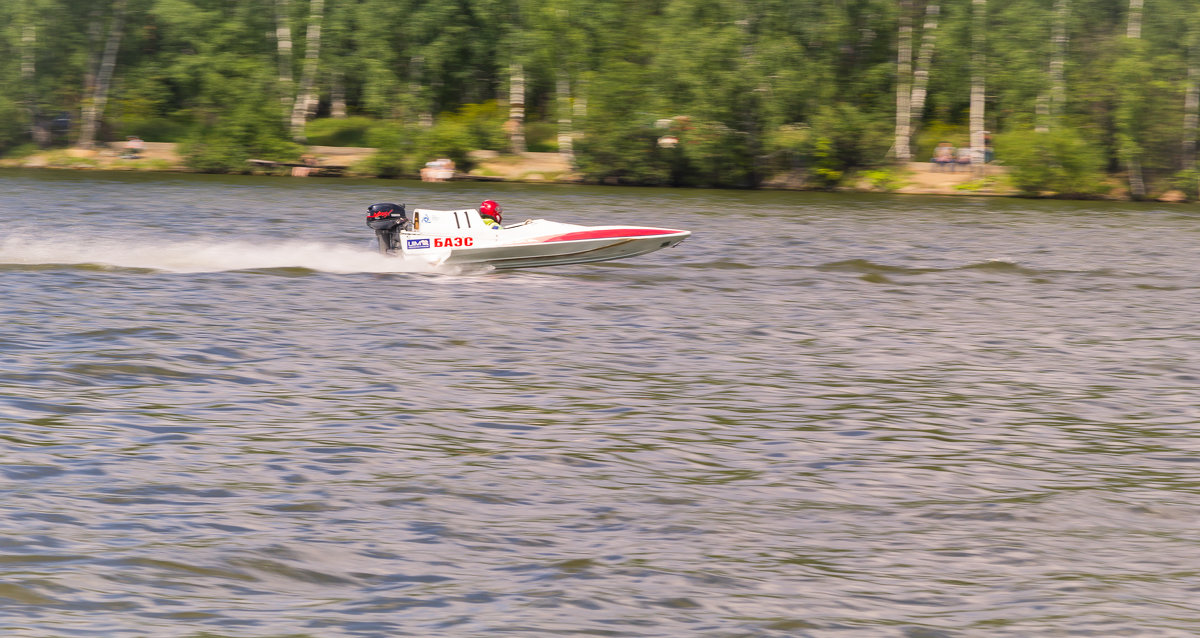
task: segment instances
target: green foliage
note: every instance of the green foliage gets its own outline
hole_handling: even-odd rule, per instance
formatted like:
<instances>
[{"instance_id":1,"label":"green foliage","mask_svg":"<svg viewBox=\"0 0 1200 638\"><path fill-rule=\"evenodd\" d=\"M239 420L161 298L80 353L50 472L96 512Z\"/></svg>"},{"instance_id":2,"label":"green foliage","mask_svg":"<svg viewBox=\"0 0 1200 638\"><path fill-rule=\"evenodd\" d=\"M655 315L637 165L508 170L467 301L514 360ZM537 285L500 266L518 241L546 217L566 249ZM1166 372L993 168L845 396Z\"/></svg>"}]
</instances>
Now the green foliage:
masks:
<instances>
[{"instance_id":1,"label":"green foliage","mask_svg":"<svg viewBox=\"0 0 1200 638\"><path fill-rule=\"evenodd\" d=\"M189 136L195 123L191 112L186 109L174 109L170 106L171 91L163 70L155 64L148 64L141 68L132 70L120 78L116 98L109 105L108 118L114 138L121 139L129 135L136 135L144 139L159 142L181 142Z\"/></svg>"},{"instance_id":2,"label":"green foliage","mask_svg":"<svg viewBox=\"0 0 1200 638\"><path fill-rule=\"evenodd\" d=\"M472 149L503 150L507 144L507 139L503 129L508 116L507 106L499 104L495 99L481 104L465 104L455 114L442 116L443 121L455 122L465 128L469 136Z\"/></svg>"},{"instance_id":3,"label":"green foliage","mask_svg":"<svg viewBox=\"0 0 1200 638\"><path fill-rule=\"evenodd\" d=\"M957 149L970 145L968 127L964 124L953 124L940 121L932 121L921 129L915 140L913 160L919 162L928 162L933 157L936 147L943 141L948 142Z\"/></svg>"},{"instance_id":4,"label":"green foliage","mask_svg":"<svg viewBox=\"0 0 1200 638\"><path fill-rule=\"evenodd\" d=\"M369 146L368 140L375 128L387 125L382 121L362 116L342 118L324 118L312 120L306 124L305 135L308 142L313 145L345 147L365 147Z\"/></svg>"},{"instance_id":5,"label":"green foliage","mask_svg":"<svg viewBox=\"0 0 1200 638\"><path fill-rule=\"evenodd\" d=\"M671 173L668 154L661 152L657 143L662 130L654 128L655 117L641 108L648 101L646 69L629 62L617 60L607 66L604 72L596 76L593 83L595 99L591 100L584 137L575 144L577 168L585 178L594 181L633 184L660 185L669 183Z\"/></svg>"},{"instance_id":6,"label":"green foliage","mask_svg":"<svg viewBox=\"0 0 1200 638\"><path fill-rule=\"evenodd\" d=\"M825 188L838 186L849 170L858 167L873 166L882 163L890 140L887 131L889 123L881 118L874 118L848 105L822 106L810 125L787 125L778 128L767 137L766 150L775 170L800 170L805 172L815 185Z\"/></svg>"},{"instance_id":7,"label":"green foliage","mask_svg":"<svg viewBox=\"0 0 1200 638\"><path fill-rule=\"evenodd\" d=\"M415 137L415 164L420 165L435 158L448 158L453 160L460 171L469 171L473 165L468 152L479 149L502 150L506 144L503 127L507 114L495 101L482 104L467 104L456 112L445 113L438 117L433 126L420 132Z\"/></svg>"},{"instance_id":8,"label":"green foliage","mask_svg":"<svg viewBox=\"0 0 1200 638\"><path fill-rule=\"evenodd\" d=\"M1192 168L1180 171L1174 174L1168 182L1171 187L1184 193L1189 200L1195 200L1200 198L1200 169Z\"/></svg>"},{"instance_id":9,"label":"green foliage","mask_svg":"<svg viewBox=\"0 0 1200 638\"><path fill-rule=\"evenodd\" d=\"M674 182L688 185L726 187L750 187L755 185L755 159L751 153L749 141L745 133L734 130L720 122L701 121L691 124L679 137L684 162L682 166L676 163Z\"/></svg>"},{"instance_id":10,"label":"green foliage","mask_svg":"<svg viewBox=\"0 0 1200 638\"><path fill-rule=\"evenodd\" d=\"M1018 131L996 136L997 155L1010 167L1010 175L1013 185L1025 194L1036 196L1049 192L1062 196L1092 196L1100 193L1103 180L1102 168L1104 163L1102 151L1094 144L1089 142L1075 130L1061 127L1048 132Z\"/></svg>"},{"instance_id":11,"label":"green foliage","mask_svg":"<svg viewBox=\"0 0 1200 638\"><path fill-rule=\"evenodd\" d=\"M7 152L19 145L27 139L23 125L25 119L21 114L18 106L0 93L0 153Z\"/></svg>"},{"instance_id":12,"label":"green foliage","mask_svg":"<svg viewBox=\"0 0 1200 638\"><path fill-rule=\"evenodd\" d=\"M366 141L368 146L377 149L376 153L369 157L359 166L354 167L356 172L363 173L385 178L390 178L416 174L417 168L412 158L415 145L413 132L399 123L388 123L384 125L371 127Z\"/></svg>"},{"instance_id":13,"label":"green foliage","mask_svg":"<svg viewBox=\"0 0 1200 638\"><path fill-rule=\"evenodd\" d=\"M849 103L822 107L812 121L812 128L818 139L826 140L828 148L819 151L818 164L830 169L841 171L851 167L870 166L882 163L892 140L890 134L893 125L887 115L865 112Z\"/></svg>"},{"instance_id":14,"label":"green foliage","mask_svg":"<svg viewBox=\"0 0 1200 638\"><path fill-rule=\"evenodd\" d=\"M143 139L158 142L181 142L187 139L195 125L190 119L190 114L183 112L179 112L170 117L136 118L120 118L113 122L113 138L122 139L131 135L135 135Z\"/></svg>"},{"instance_id":15,"label":"green foliage","mask_svg":"<svg viewBox=\"0 0 1200 638\"><path fill-rule=\"evenodd\" d=\"M226 116L218 116L212 125L199 128L181 144L180 152L189 167L200 172L219 173L244 173L250 170L249 159L294 162L298 160L304 147L289 140L278 110L268 103L260 102L247 102Z\"/></svg>"},{"instance_id":16,"label":"green foliage","mask_svg":"<svg viewBox=\"0 0 1200 638\"><path fill-rule=\"evenodd\" d=\"M442 118L435 125L417 135L415 148L416 158L420 164L438 158L448 158L454 161L459 170L470 170L468 153L475 148L475 140L467 123L458 118Z\"/></svg>"},{"instance_id":17,"label":"green foliage","mask_svg":"<svg viewBox=\"0 0 1200 638\"><path fill-rule=\"evenodd\" d=\"M41 150L37 145L31 142L28 142L4 148L0 152L0 156L8 158L22 158L36 153Z\"/></svg>"},{"instance_id":18,"label":"green foliage","mask_svg":"<svg viewBox=\"0 0 1200 638\"><path fill-rule=\"evenodd\" d=\"M387 178L415 175L426 162L438 158L453 159L459 171L469 171L473 163L468 154L471 150L503 148L505 142L503 126L506 115L504 109L494 102L475 105L464 105L459 111L442 114L431 127L388 121L371 120L367 118L347 118L343 120L319 120L310 124L309 129L328 136L314 138L326 141L360 139L359 145L376 148L377 152L360 166L356 167L356 171Z\"/></svg>"},{"instance_id":19,"label":"green foliage","mask_svg":"<svg viewBox=\"0 0 1200 638\"><path fill-rule=\"evenodd\" d=\"M978 179L974 179L953 185L953 189L957 191L968 192L976 192L988 189L995 189L1003 186L1004 182L1003 176L986 176Z\"/></svg>"},{"instance_id":20,"label":"green foliage","mask_svg":"<svg viewBox=\"0 0 1200 638\"><path fill-rule=\"evenodd\" d=\"M811 153L813 138L811 128L803 125L789 124L777 128L769 132L766 138L766 149L770 163L769 167L775 171L790 171L802 169L806 164Z\"/></svg>"},{"instance_id":21,"label":"green foliage","mask_svg":"<svg viewBox=\"0 0 1200 638\"><path fill-rule=\"evenodd\" d=\"M657 145L658 133L653 127L644 125L631 125L621 126L617 120L613 120L606 126L592 130L575 144L577 168L584 178L595 182L648 185L664 185L670 183L670 158L667 153L662 153Z\"/></svg>"},{"instance_id":22,"label":"green foliage","mask_svg":"<svg viewBox=\"0 0 1200 638\"><path fill-rule=\"evenodd\" d=\"M377 146L381 151L367 163L373 175L412 175L428 159L450 156L466 169L469 149L506 150L510 68L524 68L527 147L535 151L556 151L560 108L570 103L587 109L570 113L577 135L578 170L590 181L751 188L776 170L807 175L811 184L830 188L883 162L893 140L899 11L912 10L914 46L921 43L923 3L896 3L890 0L819 0L803 1L676 0L644 3L608 0L462 0L450 3L407 0L326 0L317 85L322 118L340 95L355 118L314 120L307 128L310 144ZM1052 181L1059 192L1091 193L1080 180L1097 179L1094 160L1113 173L1140 164L1149 183L1163 184L1194 159L1181 156L1188 68L1200 65L1200 16L1191 0L1157 0L1144 6L1142 37L1127 38L1127 0L1075 0L1068 4L1064 98L1048 117L1035 109L1048 101L1055 3L1048 0L989 1L986 22L987 129L1000 135L1045 124L1078 132L1050 143L1013 132L999 159L1037 166L1021 149L1075 149L1053 159L1057 177L1022 176L1031 190ZM201 170L243 171L246 158L286 159L296 154L283 128L304 67L311 2L295 0L281 17L275 0L130 0L101 133L111 139L135 134L151 141L185 141L190 163ZM0 6L0 151L31 142L30 119L43 124L66 112L76 126L106 39L115 0L24 0ZM927 98L913 144L917 161L926 161L939 141L966 146L974 35L979 31L969 2L942 2ZM291 34L291 58L282 58L274 33L280 27ZM665 132L655 121L684 116L690 127ZM667 132L680 139L676 146L657 142Z\"/></svg>"},{"instance_id":23,"label":"green foliage","mask_svg":"<svg viewBox=\"0 0 1200 638\"><path fill-rule=\"evenodd\" d=\"M880 169L871 169L863 172L861 176L865 179L872 189L880 191L893 191L903 187L906 183L902 176L889 169L884 168Z\"/></svg>"},{"instance_id":24,"label":"green foliage","mask_svg":"<svg viewBox=\"0 0 1200 638\"><path fill-rule=\"evenodd\" d=\"M527 149L532 152L558 152L558 126L556 122L530 122L526 127L525 132Z\"/></svg>"}]
</instances>

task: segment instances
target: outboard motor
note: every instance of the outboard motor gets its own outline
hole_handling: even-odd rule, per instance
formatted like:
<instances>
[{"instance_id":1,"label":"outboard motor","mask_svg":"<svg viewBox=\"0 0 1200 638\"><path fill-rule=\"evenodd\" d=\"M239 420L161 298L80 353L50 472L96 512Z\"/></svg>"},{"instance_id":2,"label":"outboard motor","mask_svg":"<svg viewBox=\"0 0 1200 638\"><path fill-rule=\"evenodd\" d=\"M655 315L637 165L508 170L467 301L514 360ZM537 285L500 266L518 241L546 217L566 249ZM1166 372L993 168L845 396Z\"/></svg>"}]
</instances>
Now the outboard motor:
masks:
<instances>
[{"instance_id":1,"label":"outboard motor","mask_svg":"<svg viewBox=\"0 0 1200 638\"><path fill-rule=\"evenodd\" d=\"M375 230L379 245L380 252L386 254L400 247L400 231L412 229L411 221L406 217L404 204L378 203L368 206L367 225Z\"/></svg>"}]
</instances>

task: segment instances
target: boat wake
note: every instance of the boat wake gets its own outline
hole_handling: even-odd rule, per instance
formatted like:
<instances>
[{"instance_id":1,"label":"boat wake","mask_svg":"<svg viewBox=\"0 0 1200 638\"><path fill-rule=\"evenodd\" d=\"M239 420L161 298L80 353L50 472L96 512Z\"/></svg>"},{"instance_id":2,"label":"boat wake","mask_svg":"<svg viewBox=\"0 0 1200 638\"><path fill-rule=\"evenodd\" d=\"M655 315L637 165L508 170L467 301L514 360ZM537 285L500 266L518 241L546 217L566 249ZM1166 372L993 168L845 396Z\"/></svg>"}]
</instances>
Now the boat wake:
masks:
<instances>
[{"instance_id":1,"label":"boat wake","mask_svg":"<svg viewBox=\"0 0 1200 638\"><path fill-rule=\"evenodd\" d=\"M197 273L271 269L300 269L339 274L362 273L423 273L444 272L435 261L381 256L372 246L359 248L302 241L289 241L267 244L238 241L183 241L95 239L72 244L56 240L11 237L0 240L0 268L71 266L146 270L173 273Z\"/></svg>"}]
</instances>

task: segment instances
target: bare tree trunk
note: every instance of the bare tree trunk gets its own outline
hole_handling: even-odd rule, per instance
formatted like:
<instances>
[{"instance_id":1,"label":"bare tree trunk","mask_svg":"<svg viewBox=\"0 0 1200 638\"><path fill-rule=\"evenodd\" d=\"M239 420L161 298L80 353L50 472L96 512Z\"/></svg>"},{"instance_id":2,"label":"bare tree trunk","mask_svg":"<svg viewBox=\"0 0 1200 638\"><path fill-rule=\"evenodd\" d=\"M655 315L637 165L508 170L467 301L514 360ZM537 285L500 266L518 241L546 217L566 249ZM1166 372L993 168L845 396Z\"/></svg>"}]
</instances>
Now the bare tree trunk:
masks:
<instances>
[{"instance_id":1,"label":"bare tree trunk","mask_svg":"<svg viewBox=\"0 0 1200 638\"><path fill-rule=\"evenodd\" d=\"M1185 98L1182 149L1182 168L1187 171L1195 168L1198 123L1200 123L1200 68L1197 63L1194 51L1190 57L1187 80L1187 86Z\"/></svg>"},{"instance_id":2,"label":"bare tree trunk","mask_svg":"<svg viewBox=\"0 0 1200 638\"><path fill-rule=\"evenodd\" d=\"M973 167L981 168L984 158L986 132L984 128L985 118L985 74L986 54L984 48L986 43L984 30L986 26L986 0L972 0L972 39L971 84L969 116L971 162Z\"/></svg>"},{"instance_id":3,"label":"bare tree trunk","mask_svg":"<svg viewBox=\"0 0 1200 638\"><path fill-rule=\"evenodd\" d=\"M1130 189L1131 195L1134 199L1143 199L1146 195L1145 186L1139 158L1135 157L1128 160Z\"/></svg>"},{"instance_id":4,"label":"bare tree trunk","mask_svg":"<svg viewBox=\"0 0 1200 638\"><path fill-rule=\"evenodd\" d=\"M1059 126L1059 121L1065 102L1065 83L1064 78L1065 58L1068 38L1066 28L1069 15L1068 0L1056 0L1052 27L1050 60L1048 73L1049 79L1049 89L1038 94L1036 106L1036 131L1047 132L1053 127Z\"/></svg>"},{"instance_id":5,"label":"bare tree trunk","mask_svg":"<svg viewBox=\"0 0 1200 638\"><path fill-rule=\"evenodd\" d=\"M1196 166L1197 130L1200 125L1200 21L1194 16L1190 21L1188 45L1186 50L1188 71L1186 83L1181 151L1181 168L1187 171L1194 170Z\"/></svg>"},{"instance_id":6,"label":"bare tree trunk","mask_svg":"<svg viewBox=\"0 0 1200 638\"><path fill-rule=\"evenodd\" d=\"M577 88L575 98L572 110L574 121L582 121L586 119L588 114L587 101L586 93Z\"/></svg>"},{"instance_id":7,"label":"bare tree trunk","mask_svg":"<svg viewBox=\"0 0 1200 638\"><path fill-rule=\"evenodd\" d=\"M922 31L921 44L914 73L910 110L912 122L909 135L917 130L922 119L926 98L926 90L932 58L934 52L940 7L935 1L926 6L926 16Z\"/></svg>"},{"instance_id":8,"label":"bare tree trunk","mask_svg":"<svg viewBox=\"0 0 1200 638\"><path fill-rule=\"evenodd\" d=\"M279 90L279 97L282 110L284 114L284 124L290 126L290 112L293 106L293 98L294 92L292 68L293 62L293 46L289 21L289 0L275 0L276 24L276 37L278 56Z\"/></svg>"},{"instance_id":9,"label":"bare tree trunk","mask_svg":"<svg viewBox=\"0 0 1200 638\"><path fill-rule=\"evenodd\" d=\"M911 103L912 79L912 0L901 0L899 4L899 31L897 51L896 108L895 138L893 147L896 159L902 163L911 160Z\"/></svg>"},{"instance_id":10,"label":"bare tree trunk","mask_svg":"<svg viewBox=\"0 0 1200 638\"><path fill-rule=\"evenodd\" d=\"M103 34L103 23L100 3L96 3L92 8L89 17L88 42L88 58L85 68L83 96L89 96L95 92L96 78L100 57L99 43Z\"/></svg>"},{"instance_id":11,"label":"bare tree trunk","mask_svg":"<svg viewBox=\"0 0 1200 638\"><path fill-rule=\"evenodd\" d=\"M1038 94L1035 104L1035 131L1039 133L1046 133L1050 131L1050 98L1047 92L1043 91Z\"/></svg>"},{"instance_id":12,"label":"bare tree trunk","mask_svg":"<svg viewBox=\"0 0 1200 638\"><path fill-rule=\"evenodd\" d=\"M315 89L315 83L318 70L319 52L324 5L324 0L311 0L310 9L310 17L306 37L305 60L300 89L293 106L291 118L291 135L294 141L301 142L306 140L304 131L306 122L314 116L317 104Z\"/></svg>"},{"instance_id":13,"label":"bare tree trunk","mask_svg":"<svg viewBox=\"0 0 1200 638\"><path fill-rule=\"evenodd\" d=\"M102 118L108 95L109 87L114 70L117 51L121 40L126 0L115 0L108 38L102 58L99 70L96 75L95 89L91 99L85 102L82 113L80 131L77 146L84 149L92 149L95 145L95 138L100 119Z\"/></svg>"},{"instance_id":14,"label":"bare tree trunk","mask_svg":"<svg viewBox=\"0 0 1200 638\"><path fill-rule=\"evenodd\" d=\"M578 126L586 122L588 113L587 100L587 89L588 85L585 79L579 78L575 84L574 98L572 108L574 130L572 136L573 141L582 138L584 135L583 129Z\"/></svg>"},{"instance_id":15,"label":"bare tree trunk","mask_svg":"<svg viewBox=\"0 0 1200 638\"><path fill-rule=\"evenodd\" d=\"M1129 12L1127 28L1127 37L1131 39L1140 39L1141 31L1143 0L1130 0L1129 7Z\"/></svg>"},{"instance_id":16,"label":"bare tree trunk","mask_svg":"<svg viewBox=\"0 0 1200 638\"><path fill-rule=\"evenodd\" d=\"M415 55L410 58L408 73L408 93L397 100L397 108L394 112L394 118L411 117L412 113L416 113L419 124L423 127L428 128L433 126L433 116L430 110L431 102L425 99L426 94L421 85L424 63L424 56Z\"/></svg>"},{"instance_id":17,"label":"bare tree trunk","mask_svg":"<svg viewBox=\"0 0 1200 638\"><path fill-rule=\"evenodd\" d=\"M425 56L415 55L408 60L408 95L400 100L396 100L397 104L403 104L403 108L397 110L395 118L403 118L416 112L416 119L422 127L427 128L433 126L433 115L430 111L431 103L425 99L425 92L421 90L421 74L425 72Z\"/></svg>"},{"instance_id":18,"label":"bare tree trunk","mask_svg":"<svg viewBox=\"0 0 1200 638\"><path fill-rule=\"evenodd\" d=\"M344 76L343 71L339 70L334 72L332 80L331 93L331 109L330 114L332 118L341 119L347 117L346 105Z\"/></svg>"},{"instance_id":19,"label":"bare tree trunk","mask_svg":"<svg viewBox=\"0 0 1200 638\"><path fill-rule=\"evenodd\" d=\"M570 84L567 72L559 70L556 80L557 106L558 116L558 147L560 155L569 163L573 162L574 157L573 148L573 137L571 113Z\"/></svg>"},{"instance_id":20,"label":"bare tree trunk","mask_svg":"<svg viewBox=\"0 0 1200 638\"><path fill-rule=\"evenodd\" d=\"M1126 164L1129 175L1130 193L1133 199L1144 199L1146 193L1140 161L1140 147L1132 138L1129 142L1130 148L1127 155ZM1142 14L1143 0L1130 0L1127 34L1128 39L1140 39Z\"/></svg>"},{"instance_id":21,"label":"bare tree trunk","mask_svg":"<svg viewBox=\"0 0 1200 638\"><path fill-rule=\"evenodd\" d=\"M32 23L27 22L22 26L21 49L20 53L21 63L21 76L25 91L26 108L32 109L31 101L33 94L32 83L35 78L36 65L35 61L36 29Z\"/></svg>"},{"instance_id":22,"label":"bare tree trunk","mask_svg":"<svg viewBox=\"0 0 1200 638\"><path fill-rule=\"evenodd\" d=\"M526 142L524 132L525 104L524 89L525 81L522 64L513 63L510 70L510 116L508 126L510 136L512 152L518 154L526 152Z\"/></svg>"},{"instance_id":23,"label":"bare tree trunk","mask_svg":"<svg viewBox=\"0 0 1200 638\"><path fill-rule=\"evenodd\" d=\"M1052 35L1052 56L1050 64L1050 115L1053 122L1056 127L1064 109L1066 99L1065 76L1065 62L1068 44L1067 27L1070 15L1068 0L1056 0L1054 24Z\"/></svg>"},{"instance_id":24,"label":"bare tree trunk","mask_svg":"<svg viewBox=\"0 0 1200 638\"><path fill-rule=\"evenodd\" d=\"M21 30L20 54L21 62L20 66L23 89L23 107L29 123L29 134L34 143L41 147L49 146L50 138L50 133L47 127L40 120L37 96L35 91L36 71L36 27L30 22L26 21ZM28 21L28 14L23 18Z\"/></svg>"}]
</instances>

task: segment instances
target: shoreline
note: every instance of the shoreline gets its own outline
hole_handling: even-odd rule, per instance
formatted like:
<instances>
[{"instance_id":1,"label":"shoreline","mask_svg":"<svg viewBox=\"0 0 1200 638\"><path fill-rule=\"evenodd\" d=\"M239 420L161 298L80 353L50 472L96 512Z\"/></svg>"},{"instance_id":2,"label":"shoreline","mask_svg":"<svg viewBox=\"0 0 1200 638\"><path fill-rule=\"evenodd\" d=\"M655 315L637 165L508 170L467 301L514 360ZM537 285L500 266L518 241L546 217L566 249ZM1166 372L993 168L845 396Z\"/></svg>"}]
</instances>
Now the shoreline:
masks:
<instances>
[{"instance_id":1,"label":"shoreline","mask_svg":"<svg viewBox=\"0 0 1200 638\"><path fill-rule=\"evenodd\" d=\"M993 164L985 165L982 169L934 170L931 162L910 162L905 165L876 170L865 170L855 177L852 184L831 189L836 192L878 193L882 194L1017 197L1022 196L1007 180L1007 167ZM63 148L37 152L24 157L0 159L0 168L196 173L185 165L175 143L146 142L139 158L122 158L124 142L111 142L94 150ZM494 151L473 151L470 158L477 164L469 173L455 172L449 181L496 181L501 182L578 184L583 182L560 154L527 152L520 155L502 155ZM375 148L353 147L308 146L304 163L282 163L258 160L247 161L262 173L299 178L318 177L371 177L352 173L352 166L376 153ZM783 174L764 181L760 190L822 190L809 187L799 174ZM1178 191L1169 191L1148 201L1167 202L1187 202L1186 197ZM1106 197L1113 201L1129 201L1128 197ZM416 174L405 178L420 179Z\"/></svg>"}]
</instances>

